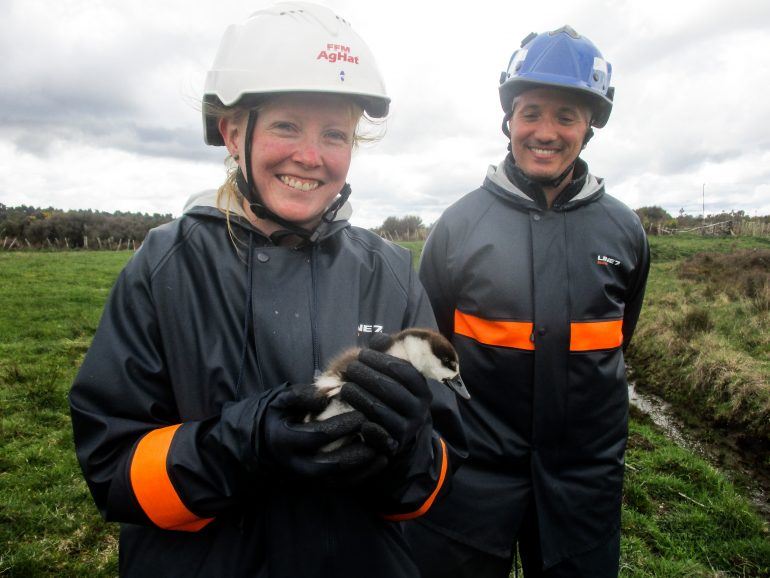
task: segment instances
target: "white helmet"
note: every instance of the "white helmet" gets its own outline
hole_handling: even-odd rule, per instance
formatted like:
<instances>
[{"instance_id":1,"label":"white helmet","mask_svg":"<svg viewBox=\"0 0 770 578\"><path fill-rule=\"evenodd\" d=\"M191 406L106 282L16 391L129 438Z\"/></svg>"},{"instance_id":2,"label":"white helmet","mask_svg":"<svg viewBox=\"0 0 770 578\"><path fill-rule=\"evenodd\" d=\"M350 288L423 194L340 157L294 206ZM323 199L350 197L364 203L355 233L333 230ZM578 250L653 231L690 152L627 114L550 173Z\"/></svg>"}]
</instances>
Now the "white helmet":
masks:
<instances>
[{"instance_id":1,"label":"white helmet","mask_svg":"<svg viewBox=\"0 0 770 578\"><path fill-rule=\"evenodd\" d=\"M233 105L246 96L290 92L316 92L344 94L356 97L369 116L379 118L387 115L390 100L386 94L383 79L368 47L347 21L325 7L307 2L280 2L253 14L243 23L229 26L222 39L213 65L206 78L203 100L204 132L205 143L212 145L224 145L215 117L207 112L208 104Z\"/></svg>"}]
</instances>

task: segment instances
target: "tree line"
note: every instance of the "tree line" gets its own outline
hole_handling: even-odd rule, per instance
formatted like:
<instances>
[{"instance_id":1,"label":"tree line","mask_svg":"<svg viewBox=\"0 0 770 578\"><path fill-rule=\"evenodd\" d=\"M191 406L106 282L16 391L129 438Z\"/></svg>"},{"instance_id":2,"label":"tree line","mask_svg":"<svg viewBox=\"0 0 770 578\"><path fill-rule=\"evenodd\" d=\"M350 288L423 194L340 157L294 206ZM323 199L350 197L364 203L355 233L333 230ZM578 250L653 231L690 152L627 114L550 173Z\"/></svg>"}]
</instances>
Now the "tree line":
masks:
<instances>
[{"instance_id":1,"label":"tree line","mask_svg":"<svg viewBox=\"0 0 770 578\"><path fill-rule=\"evenodd\" d=\"M3 249L23 248L100 249L135 248L141 244L150 229L173 219L171 214L153 214L125 212L117 211L113 213L89 210L72 210L64 211L51 207L43 209L24 205L10 208L0 202L0 239Z\"/></svg>"},{"instance_id":2,"label":"tree line","mask_svg":"<svg viewBox=\"0 0 770 578\"><path fill-rule=\"evenodd\" d=\"M715 235L770 236L770 215L752 217L742 210L702 215L691 215L685 213L684 209L680 209L678 215L674 217L661 207L657 206L640 207L635 210L648 234L656 235L663 234L673 234L685 232Z\"/></svg>"},{"instance_id":3,"label":"tree line","mask_svg":"<svg viewBox=\"0 0 770 578\"><path fill-rule=\"evenodd\" d=\"M648 234L672 234L686 232L692 232L708 235L729 235L770 236L770 215L752 217L742 210L702 215L687 215L682 208L675 218L660 206L648 206L634 209ZM425 240L432 226L425 225L419 216L407 215L402 217L389 216L379 227L371 229L381 236L395 241Z\"/></svg>"},{"instance_id":4,"label":"tree line","mask_svg":"<svg viewBox=\"0 0 770 578\"><path fill-rule=\"evenodd\" d=\"M425 240L431 228L425 225L420 217L415 215L406 215L401 217L391 216L387 217L382 224L372 230L379 235L387 239L394 241L406 241Z\"/></svg>"},{"instance_id":5,"label":"tree line","mask_svg":"<svg viewBox=\"0 0 770 578\"><path fill-rule=\"evenodd\" d=\"M132 248L140 246L149 230L174 219L171 214L153 214L116 211L112 213L90 210L62 210L51 207L41 208L25 205L10 207L0 203L0 247L5 250L14 249L86 249L90 250ZM372 229L377 234L394 241L425 240L429 229L418 215L388 216L381 225Z\"/></svg>"},{"instance_id":6,"label":"tree line","mask_svg":"<svg viewBox=\"0 0 770 578\"><path fill-rule=\"evenodd\" d=\"M120 212L111 213L89 210L62 210L51 207L43 209L25 205L10 207L0 203L0 243L3 249L35 248L68 249L107 249L136 248L140 246L149 230L173 219L172 214ZM670 234L680 232L699 232L706 234L770 236L770 215L750 217L742 210L700 216L685 214L683 210L675 217L659 206L640 207L635 210L648 234ZM418 215L388 216L381 225L371 230L385 238L395 241L425 240L431 228Z\"/></svg>"}]
</instances>

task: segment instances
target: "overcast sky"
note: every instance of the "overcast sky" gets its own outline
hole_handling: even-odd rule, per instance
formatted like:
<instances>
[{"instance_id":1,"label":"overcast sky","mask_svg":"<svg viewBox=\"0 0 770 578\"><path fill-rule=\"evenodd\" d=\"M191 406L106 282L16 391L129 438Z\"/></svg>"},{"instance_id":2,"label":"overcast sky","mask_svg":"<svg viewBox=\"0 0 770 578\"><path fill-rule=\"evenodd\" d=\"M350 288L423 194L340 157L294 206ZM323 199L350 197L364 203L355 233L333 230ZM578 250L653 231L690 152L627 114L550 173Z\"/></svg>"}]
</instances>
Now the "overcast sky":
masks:
<instances>
[{"instance_id":1,"label":"overcast sky","mask_svg":"<svg viewBox=\"0 0 770 578\"><path fill-rule=\"evenodd\" d=\"M505 155L506 141L500 129L502 115L497 92L498 79L511 54L529 32L550 30L568 24L592 40L612 65L616 97L611 119L582 153L593 173L606 179L607 191L633 208L658 204L674 215L680 210L700 215L704 185L706 213L741 209L752 215L770 214L770 2L763 0L718 0L680 3L669 0L551 0L540 2L474 0L450 9L450 3L414 0L325 0L325 4L347 19L369 44L383 72L392 102L385 138L355 152L348 180L353 188L354 224L372 228L391 215L417 214L430 224L452 202L481 184L489 164L497 164ZM191 2L179 0L0 0L0 202L9 205L179 214L189 194L218 187L224 179L224 149L203 144L199 102L205 76L227 24L241 20L269 2L233 0Z\"/></svg>"}]
</instances>

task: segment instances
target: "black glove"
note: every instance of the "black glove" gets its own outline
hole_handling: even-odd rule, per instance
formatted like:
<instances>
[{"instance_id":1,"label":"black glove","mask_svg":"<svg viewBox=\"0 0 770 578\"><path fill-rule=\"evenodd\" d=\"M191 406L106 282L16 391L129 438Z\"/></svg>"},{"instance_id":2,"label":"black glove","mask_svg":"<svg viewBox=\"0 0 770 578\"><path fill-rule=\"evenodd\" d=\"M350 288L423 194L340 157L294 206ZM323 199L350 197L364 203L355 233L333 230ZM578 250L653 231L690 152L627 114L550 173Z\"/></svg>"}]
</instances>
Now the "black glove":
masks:
<instances>
[{"instance_id":1,"label":"black glove","mask_svg":"<svg viewBox=\"0 0 770 578\"><path fill-rule=\"evenodd\" d=\"M255 445L255 450L262 465L270 467L277 465L285 471L302 477L358 480L382 469L387 463L386 458L360 440L354 440L330 452L319 452L322 447L343 437L358 433L366 420L362 413L355 411L342 414L326 420L303 423L306 415L319 413L329 402L327 397L319 395L314 385L292 385L275 394L257 418L257 433L259 440Z\"/></svg>"},{"instance_id":2,"label":"black glove","mask_svg":"<svg viewBox=\"0 0 770 578\"><path fill-rule=\"evenodd\" d=\"M348 365L344 374L349 382L342 386L341 398L373 423L361 424L362 435L370 445L393 456L406 453L412 450L419 435L433 430L429 408L432 398L432 394L424 376L408 362L387 354L369 349L365 349L360 352L357 360Z\"/></svg>"}]
</instances>

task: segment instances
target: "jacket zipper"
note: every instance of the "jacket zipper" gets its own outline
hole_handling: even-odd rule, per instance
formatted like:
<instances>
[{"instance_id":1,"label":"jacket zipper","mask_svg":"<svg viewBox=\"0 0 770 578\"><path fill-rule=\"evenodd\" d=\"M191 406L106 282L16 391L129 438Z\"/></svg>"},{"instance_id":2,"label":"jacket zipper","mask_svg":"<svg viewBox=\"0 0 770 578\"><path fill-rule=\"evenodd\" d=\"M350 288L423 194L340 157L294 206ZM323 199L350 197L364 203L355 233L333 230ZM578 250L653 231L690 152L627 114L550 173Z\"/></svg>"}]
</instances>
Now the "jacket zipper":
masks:
<instances>
[{"instance_id":1,"label":"jacket zipper","mask_svg":"<svg viewBox=\"0 0 770 578\"><path fill-rule=\"evenodd\" d=\"M238 371L234 393L235 400L241 399L240 392L244 375L246 360L249 346L253 341L256 370L260 387L264 382L262 376L261 366L259 360L258 349L256 345L256 329L254 325L253 314L253 237L250 232L247 260L247 266L246 299L243 332L243 339L240 366Z\"/></svg>"},{"instance_id":2,"label":"jacket zipper","mask_svg":"<svg viewBox=\"0 0 770 578\"><path fill-rule=\"evenodd\" d=\"M318 342L317 319L318 302L317 295L316 262L316 258L317 244L311 245L311 256L310 260L311 274L311 288L312 296L310 317L311 315L311 329L313 356L314 372L314 377L318 376L321 372L320 365L320 347Z\"/></svg>"}]
</instances>

